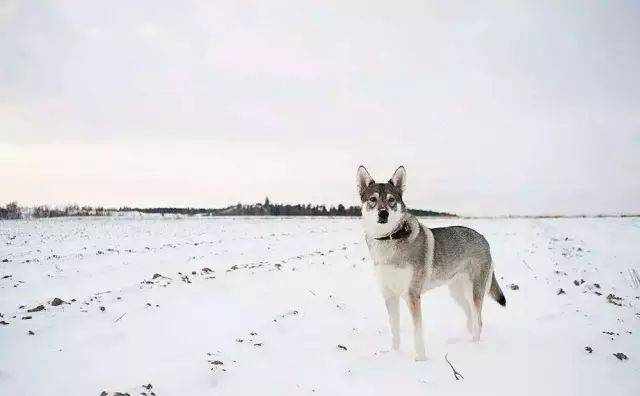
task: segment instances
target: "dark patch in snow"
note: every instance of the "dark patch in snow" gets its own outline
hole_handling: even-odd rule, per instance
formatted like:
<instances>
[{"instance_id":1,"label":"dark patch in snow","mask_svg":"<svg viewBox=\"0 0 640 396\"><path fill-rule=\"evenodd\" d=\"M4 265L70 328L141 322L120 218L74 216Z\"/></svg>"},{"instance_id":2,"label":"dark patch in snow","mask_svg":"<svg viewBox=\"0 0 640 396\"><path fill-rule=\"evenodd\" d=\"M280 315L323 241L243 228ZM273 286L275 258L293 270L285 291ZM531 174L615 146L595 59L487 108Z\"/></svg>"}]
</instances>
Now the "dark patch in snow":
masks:
<instances>
[{"instance_id":1,"label":"dark patch in snow","mask_svg":"<svg viewBox=\"0 0 640 396\"><path fill-rule=\"evenodd\" d=\"M614 353L613 355L621 361L628 360L628 356L623 353L619 352L620 353Z\"/></svg>"},{"instance_id":2,"label":"dark patch in snow","mask_svg":"<svg viewBox=\"0 0 640 396\"><path fill-rule=\"evenodd\" d=\"M45 309L44 305L39 305L35 307L27 310L27 312L31 313L35 312L39 312L40 311L45 310Z\"/></svg>"},{"instance_id":3,"label":"dark patch in snow","mask_svg":"<svg viewBox=\"0 0 640 396\"><path fill-rule=\"evenodd\" d=\"M58 306L63 304L67 302L57 297L55 297L51 302L50 304L53 306Z\"/></svg>"},{"instance_id":4,"label":"dark patch in snow","mask_svg":"<svg viewBox=\"0 0 640 396\"><path fill-rule=\"evenodd\" d=\"M608 302L617 306L623 306L623 304L619 301L622 301L622 298L614 295L615 294L610 293L606 298Z\"/></svg>"}]
</instances>

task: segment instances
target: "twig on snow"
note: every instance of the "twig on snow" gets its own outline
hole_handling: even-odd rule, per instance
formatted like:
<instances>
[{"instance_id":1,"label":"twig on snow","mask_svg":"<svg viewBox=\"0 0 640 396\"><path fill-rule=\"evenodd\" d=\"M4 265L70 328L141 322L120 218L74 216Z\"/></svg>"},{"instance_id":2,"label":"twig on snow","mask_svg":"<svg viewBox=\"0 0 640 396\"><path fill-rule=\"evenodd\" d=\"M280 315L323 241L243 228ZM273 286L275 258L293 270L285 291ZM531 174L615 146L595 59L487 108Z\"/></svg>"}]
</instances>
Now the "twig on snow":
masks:
<instances>
[{"instance_id":1,"label":"twig on snow","mask_svg":"<svg viewBox=\"0 0 640 396\"><path fill-rule=\"evenodd\" d=\"M463 375L455 369L455 368L450 361L449 362L447 355L449 354L445 354L445 359L450 366L453 372L455 380L457 380L464 379Z\"/></svg>"},{"instance_id":2,"label":"twig on snow","mask_svg":"<svg viewBox=\"0 0 640 396\"><path fill-rule=\"evenodd\" d=\"M126 315L126 312L125 312L116 319L115 318L114 323L118 322L121 319Z\"/></svg>"}]
</instances>

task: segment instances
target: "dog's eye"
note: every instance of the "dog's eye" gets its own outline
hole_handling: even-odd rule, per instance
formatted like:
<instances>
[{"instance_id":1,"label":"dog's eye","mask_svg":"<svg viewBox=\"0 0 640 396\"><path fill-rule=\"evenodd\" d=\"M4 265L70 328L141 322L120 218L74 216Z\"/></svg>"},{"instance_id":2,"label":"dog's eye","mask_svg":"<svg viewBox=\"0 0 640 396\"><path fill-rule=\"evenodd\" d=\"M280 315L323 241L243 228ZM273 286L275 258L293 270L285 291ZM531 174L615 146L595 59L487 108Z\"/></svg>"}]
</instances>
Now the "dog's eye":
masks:
<instances>
[{"instance_id":1,"label":"dog's eye","mask_svg":"<svg viewBox=\"0 0 640 396\"><path fill-rule=\"evenodd\" d=\"M394 203L395 202L395 198L392 196L388 198L388 202L390 203Z\"/></svg>"},{"instance_id":2,"label":"dog's eye","mask_svg":"<svg viewBox=\"0 0 640 396\"><path fill-rule=\"evenodd\" d=\"M377 200L378 199L374 196L371 196L369 199L369 200L371 203L375 203Z\"/></svg>"}]
</instances>

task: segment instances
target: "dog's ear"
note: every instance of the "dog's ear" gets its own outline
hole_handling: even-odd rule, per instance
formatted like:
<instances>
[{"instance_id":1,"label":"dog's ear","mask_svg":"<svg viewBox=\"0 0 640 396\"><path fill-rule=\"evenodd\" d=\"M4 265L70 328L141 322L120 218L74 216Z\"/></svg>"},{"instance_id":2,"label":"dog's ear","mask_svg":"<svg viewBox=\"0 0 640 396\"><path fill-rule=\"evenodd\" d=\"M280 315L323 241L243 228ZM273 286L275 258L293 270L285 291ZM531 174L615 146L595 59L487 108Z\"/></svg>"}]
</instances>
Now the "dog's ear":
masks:
<instances>
[{"instance_id":1,"label":"dog's ear","mask_svg":"<svg viewBox=\"0 0 640 396\"><path fill-rule=\"evenodd\" d=\"M402 192L404 192L406 184L406 172L404 166L401 166L397 168L389 182L398 188Z\"/></svg>"},{"instance_id":2,"label":"dog's ear","mask_svg":"<svg viewBox=\"0 0 640 396\"><path fill-rule=\"evenodd\" d=\"M360 195L361 196L362 196L367 187L375 182L371 177L365 167L361 165L358 169L357 174L357 179L358 191Z\"/></svg>"}]
</instances>

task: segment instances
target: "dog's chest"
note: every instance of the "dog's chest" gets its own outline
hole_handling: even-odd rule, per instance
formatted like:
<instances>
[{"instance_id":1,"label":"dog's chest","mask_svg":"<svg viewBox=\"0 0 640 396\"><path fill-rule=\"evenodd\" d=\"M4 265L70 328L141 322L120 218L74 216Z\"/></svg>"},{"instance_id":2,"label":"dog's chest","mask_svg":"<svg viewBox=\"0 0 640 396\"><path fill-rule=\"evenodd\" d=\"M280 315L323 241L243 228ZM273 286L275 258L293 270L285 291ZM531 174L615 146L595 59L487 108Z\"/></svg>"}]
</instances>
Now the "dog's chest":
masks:
<instances>
[{"instance_id":1,"label":"dog's chest","mask_svg":"<svg viewBox=\"0 0 640 396\"><path fill-rule=\"evenodd\" d=\"M396 295L402 295L407 293L411 285L413 277L414 268L410 266L400 267L385 265L379 265L375 267L378 281L382 289L390 292Z\"/></svg>"}]
</instances>

